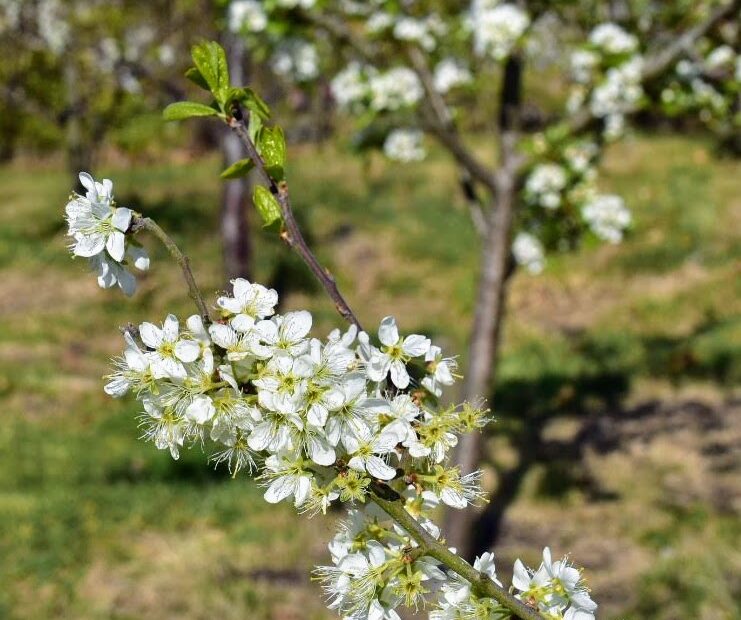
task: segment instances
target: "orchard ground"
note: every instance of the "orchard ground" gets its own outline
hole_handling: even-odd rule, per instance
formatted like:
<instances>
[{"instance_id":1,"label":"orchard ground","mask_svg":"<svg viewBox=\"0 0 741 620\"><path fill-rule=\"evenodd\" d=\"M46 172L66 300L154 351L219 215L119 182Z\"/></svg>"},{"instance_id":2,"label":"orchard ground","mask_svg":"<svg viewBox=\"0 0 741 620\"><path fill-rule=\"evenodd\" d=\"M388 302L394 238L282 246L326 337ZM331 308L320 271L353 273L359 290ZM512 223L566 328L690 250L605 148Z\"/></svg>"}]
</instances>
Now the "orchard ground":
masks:
<instances>
[{"instance_id":1,"label":"orchard ground","mask_svg":"<svg viewBox=\"0 0 741 620\"><path fill-rule=\"evenodd\" d=\"M490 454L492 465L504 471L512 498L497 545L499 571L507 573L517 555L537 566L533 550L547 543L584 565L604 619L741 619L741 481L741 400L732 387L741 383L741 312L739 278L741 207L738 162L715 157L710 144L689 137L632 137L609 150L602 185L623 195L635 216L635 229L622 246L587 245L578 252L550 258L543 276L517 275L512 283ZM133 300L99 289L83 261L69 260L62 216L71 181L60 165L16 162L0 171L0 405L0 618L315 619L330 617L308 575L313 564L324 562L336 515L300 521L289 505L269 506L252 480L211 469L199 448L186 451L179 462L139 441L134 400L112 401L101 392L108 358L121 351L120 324L162 320L171 309L184 318L193 311L176 268L150 238L152 268ZM428 162L401 167L377 159L361 160L333 147L294 147L289 172L296 213L308 228L311 244L331 268L364 325L371 326L393 311L404 331L429 333L449 354L463 352L474 296L478 243L447 158L435 152ZM191 257L201 288L210 294L221 288L217 207L219 198L218 161L215 157L176 163L110 164L93 172L113 178L117 201L154 217ZM315 312L315 331L324 335L341 320L288 250L259 230L255 232L255 279L287 293L286 307L311 307ZM496 475L486 482L495 491Z\"/></svg>"}]
</instances>

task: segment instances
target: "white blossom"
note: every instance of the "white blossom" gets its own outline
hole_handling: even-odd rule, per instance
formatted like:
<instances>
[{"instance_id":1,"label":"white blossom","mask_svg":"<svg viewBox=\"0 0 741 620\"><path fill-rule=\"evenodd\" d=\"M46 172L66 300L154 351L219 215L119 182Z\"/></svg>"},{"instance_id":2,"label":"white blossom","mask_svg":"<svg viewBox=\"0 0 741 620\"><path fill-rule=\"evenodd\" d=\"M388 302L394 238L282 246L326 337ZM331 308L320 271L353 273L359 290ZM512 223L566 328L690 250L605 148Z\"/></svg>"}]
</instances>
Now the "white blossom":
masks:
<instances>
[{"instance_id":1,"label":"white blossom","mask_svg":"<svg viewBox=\"0 0 741 620\"><path fill-rule=\"evenodd\" d=\"M369 87L371 100L370 104L372 109L379 111L387 110L392 111L405 107L413 106L420 101L423 95L423 88L415 72L407 67L397 67L382 73L369 75Z\"/></svg>"},{"instance_id":2,"label":"white blossom","mask_svg":"<svg viewBox=\"0 0 741 620\"><path fill-rule=\"evenodd\" d=\"M634 52L638 46L638 39L633 35L628 33L622 28L616 24L608 22L596 26L589 35L589 42L596 47L605 53L617 55L620 54L628 54Z\"/></svg>"},{"instance_id":3,"label":"white blossom","mask_svg":"<svg viewBox=\"0 0 741 620\"><path fill-rule=\"evenodd\" d=\"M632 217L623 200L620 196L609 194L598 194L582 207L582 216L595 234L602 239L614 243L618 243L622 240L624 231L630 226Z\"/></svg>"},{"instance_id":4,"label":"white blossom","mask_svg":"<svg viewBox=\"0 0 741 620\"><path fill-rule=\"evenodd\" d=\"M530 273L535 274L541 273L544 269L545 263L544 249L540 241L534 236L525 232L519 232L516 236L512 246L512 250L516 263L526 268Z\"/></svg>"},{"instance_id":5,"label":"white blossom","mask_svg":"<svg viewBox=\"0 0 741 620\"><path fill-rule=\"evenodd\" d=\"M498 61L503 60L512 50L529 26L530 20L528 14L516 5L507 3L499 4L484 1L473 3L468 23L473 32L474 49L476 54L481 56L488 55Z\"/></svg>"},{"instance_id":6,"label":"white blossom","mask_svg":"<svg viewBox=\"0 0 741 620\"><path fill-rule=\"evenodd\" d=\"M260 32L265 30L268 24L268 18L262 5L258 0L232 0L229 5L228 10L228 26L230 31L237 33L245 31L248 32Z\"/></svg>"},{"instance_id":7,"label":"white blossom","mask_svg":"<svg viewBox=\"0 0 741 620\"><path fill-rule=\"evenodd\" d=\"M445 58L436 65L434 71L434 86L437 91L444 94L457 87L470 83L473 78L471 72L458 60L451 58Z\"/></svg>"},{"instance_id":8,"label":"white blossom","mask_svg":"<svg viewBox=\"0 0 741 620\"><path fill-rule=\"evenodd\" d=\"M394 129L387 137L384 143L383 149L385 154L389 159L405 163L423 160L426 155L426 151L422 143L424 136L421 130L411 129Z\"/></svg>"}]
</instances>

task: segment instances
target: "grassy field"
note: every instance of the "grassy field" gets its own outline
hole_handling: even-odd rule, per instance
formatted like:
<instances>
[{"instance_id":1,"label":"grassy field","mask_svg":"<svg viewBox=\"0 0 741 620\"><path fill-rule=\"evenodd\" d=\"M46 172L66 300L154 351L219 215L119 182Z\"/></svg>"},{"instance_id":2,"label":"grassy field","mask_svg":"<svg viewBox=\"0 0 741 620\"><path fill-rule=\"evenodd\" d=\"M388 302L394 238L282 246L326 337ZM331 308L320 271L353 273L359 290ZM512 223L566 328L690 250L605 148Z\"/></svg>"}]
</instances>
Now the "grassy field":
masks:
<instances>
[{"instance_id":1,"label":"grassy field","mask_svg":"<svg viewBox=\"0 0 741 620\"><path fill-rule=\"evenodd\" d=\"M585 565L604 619L741 619L739 400L741 327L738 162L715 159L708 144L682 137L634 138L609 151L603 185L622 194L635 212L635 231L621 247L587 246L577 253L553 258L543 276L517 275L512 286L496 405L499 422L492 435L490 471L520 469L498 547L504 574L518 553L535 562L532 551L547 543ZM68 259L61 216L70 181L59 167L17 164L0 169L0 405L0 618L325 619L318 587L306 578L312 564L323 561L333 519L298 520L288 506L268 507L251 481L207 468L200 450L187 451L178 463L137 439L135 402L109 400L101 390L108 358L122 348L115 326L192 312L177 270L152 242L153 267L133 300L98 288L82 262ZM400 169L328 149L296 149L290 172L296 208L323 260L330 265L366 325L393 311L405 330L429 332L450 351L463 351L472 307L478 244L444 156ZM190 254L203 290L221 289L217 227L218 161L213 160L136 166L112 165L95 172L114 179L118 200L156 218ZM325 333L338 322L333 310L282 246L257 232L256 277L285 291L285 307L312 307L318 333ZM537 450L514 450L533 425L537 426ZM486 477L496 492L497 476Z\"/></svg>"}]
</instances>

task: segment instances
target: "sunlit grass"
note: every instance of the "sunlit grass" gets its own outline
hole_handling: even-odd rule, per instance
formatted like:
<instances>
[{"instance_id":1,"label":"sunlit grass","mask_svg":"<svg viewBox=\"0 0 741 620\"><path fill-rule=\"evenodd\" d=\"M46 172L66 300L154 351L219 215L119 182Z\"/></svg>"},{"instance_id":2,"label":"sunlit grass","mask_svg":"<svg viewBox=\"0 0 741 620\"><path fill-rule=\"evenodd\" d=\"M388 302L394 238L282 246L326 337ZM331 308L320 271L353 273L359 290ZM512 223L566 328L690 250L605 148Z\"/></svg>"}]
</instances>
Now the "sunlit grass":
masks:
<instances>
[{"instance_id":1,"label":"sunlit grass","mask_svg":"<svg viewBox=\"0 0 741 620\"><path fill-rule=\"evenodd\" d=\"M311 564L322 560L332 518L299 524L289 506L267 507L253 481L210 469L198 447L186 452L178 463L137 440L136 403L111 401L101 392L107 361L122 346L116 328L130 321L161 320L169 310L185 316L192 311L175 266L147 239L154 261L134 300L98 288L83 262L68 259L61 215L71 182L65 173L52 166L37 175L17 165L0 169L0 395L0 617L19 618L322 618L318 587L259 580L253 571L264 568L305 576ZM589 243L577 254L554 257L541 278L518 274L512 284L497 405L502 427L553 409L581 415L593 413L611 399L636 398L645 382L704 383L720 394L741 379L736 348L741 337L737 270L739 206L736 163L713 158L709 145L682 137L631 140L610 150L605 163L604 188L620 192L635 212L635 230L617 249ZM455 175L440 152L428 163L399 168L374 158L364 162L333 146L298 149L289 169L295 208L322 260L327 262L366 326L393 311L405 331L431 332L451 351L464 353L476 282L479 243L456 187ZM191 256L199 282L209 295L222 287L217 221L219 189L217 157L197 161L129 167L105 164L97 174L114 177L117 198L159 219ZM637 493L631 511L646 513L646 526L636 525L630 539L638 554L652 552L663 535L685 560L709 553L703 562L729 563L725 544L735 534L704 500L702 536L650 494ZM258 229L255 233L255 276L263 282L288 284L286 307L309 306L320 335L339 323L329 302L312 290L310 275ZM657 617L653 600L683 581L667 559L649 570L650 574L635 600L610 603L610 617ZM706 574L664 619L690 617L716 594L730 610L728 584ZM578 494L547 493L548 477L536 471L515 509L560 512L564 502L580 502ZM583 521L600 537L592 512L609 509L583 504ZM617 518L611 526L622 537L628 528ZM644 566L638 563L628 579L637 579ZM632 489L618 485L616 492L624 499Z\"/></svg>"}]
</instances>

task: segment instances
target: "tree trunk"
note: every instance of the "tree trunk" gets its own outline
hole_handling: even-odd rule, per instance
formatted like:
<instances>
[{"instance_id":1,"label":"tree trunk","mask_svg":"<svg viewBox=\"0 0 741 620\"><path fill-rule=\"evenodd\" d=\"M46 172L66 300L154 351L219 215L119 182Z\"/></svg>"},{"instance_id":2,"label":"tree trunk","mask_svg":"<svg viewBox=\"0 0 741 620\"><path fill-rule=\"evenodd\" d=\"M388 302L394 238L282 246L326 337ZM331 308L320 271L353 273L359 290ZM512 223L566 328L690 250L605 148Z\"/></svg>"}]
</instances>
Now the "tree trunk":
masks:
<instances>
[{"instance_id":1,"label":"tree trunk","mask_svg":"<svg viewBox=\"0 0 741 620\"><path fill-rule=\"evenodd\" d=\"M499 122L501 147L501 162L496 174L496 202L488 216L487 231L482 249L480 278L468 353L468 367L463 392L463 398L470 401L491 395L506 298L506 287L511 271L510 255L512 229L517 197L517 171L514 163L521 98L521 59L512 56L506 63L500 100ZM471 536L476 515L470 510L451 510L447 511L445 529L449 545L457 548L462 556L470 559L481 550L476 549ZM480 433L470 433L463 436L456 450L456 463L464 474L476 470L481 457L484 436Z\"/></svg>"},{"instance_id":2,"label":"tree trunk","mask_svg":"<svg viewBox=\"0 0 741 620\"><path fill-rule=\"evenodd\" d=\"M223 261L226 281L236 278L250 276L252 248L249 231L248 210L252 185L250 177L224 181L220 225L223 248ZM241 37L228 32L224 38L224 42L228 59L232 84L236 86L243 86L245 80L244 69L246 50ZM225 127L220 137L221 147L225 168L243 157L242 147L239 138Z\"/></svg>"},{"instance_id":3,"label":"tree trunk","mask_svg":"<svg viewBox=\"0 0 741 620\"><path fill-rule=\"evenodd\" d=\"M65 133L66 161L67 169L72 179L71 186L79 193L84 193L84 189L79 182L79 173L83 171L95 175L93 169L93 146L87 138L83 118L86 105L83 99L79 96L78 73L75 63L71 61L65 64L64 75L67 109L65 117Z\"/></svg>"}]
</instances>

